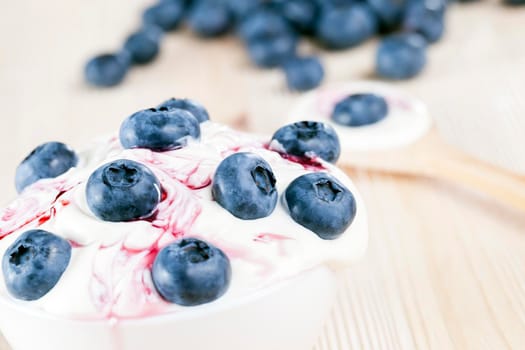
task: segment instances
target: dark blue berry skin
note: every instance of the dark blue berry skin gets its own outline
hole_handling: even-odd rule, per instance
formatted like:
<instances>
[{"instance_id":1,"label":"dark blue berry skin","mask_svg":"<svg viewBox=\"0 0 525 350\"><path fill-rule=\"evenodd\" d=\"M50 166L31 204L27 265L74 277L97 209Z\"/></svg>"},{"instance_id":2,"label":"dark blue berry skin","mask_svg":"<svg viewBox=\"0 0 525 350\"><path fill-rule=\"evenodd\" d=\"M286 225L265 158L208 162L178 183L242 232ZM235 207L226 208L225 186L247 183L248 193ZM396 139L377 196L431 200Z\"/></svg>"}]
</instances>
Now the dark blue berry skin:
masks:
<instances>
[{"instance_id":1,"label":"dark blue berry skin","mask_svg":"<svg viewBox=\"0 0 525 350\"><path fill-rule=\"evenodd\" d=\"M158 27L149 27L132 34L127 38L124 44L124 49L130 56L132 63L137 64L145 64L154 60L157 56L159 52L159 41L162 33Z\"/></svg>"},{"instance_id":2,"label":"dark blue berry skin","mask_svg":"<svg viewBox=\"0 0 525 350\"><path fill-rule=\"evenodd\" d=\"M320 60L316 57L306 57L304 58L293 58L287 61L284 65L284 69L288 86L290 90L301 91L305 91L313 89L320 85L324 77L324 70Z\"/></svg>"},{"instance_id":3,"label":"dark blue berry skin","mask_svg":"<svg viewBox=\"0 0 525 350\"><path fill-rule=\"evenodd\" d=\"M312 158L316 156L330 163L335 163L339 157L341 151L339 139L334 129L330 126L321 122L309 121L302 121L291 124L285 126L276 131L272 138L270 145L271 149L276 151L285 153L293 156L300 157Z\"/></svg>"},{"instance_id":4,"label":"dark blue berry skin","mask_svg":"<svg viewBox=\"0 0 525 350\"><path fill-rule=\"evenodd\" d=\"M189 112L201 123L210 120L209 115L206 109L199 103L193 100L189 99L183 99L171 98L158 106L157 108L177 109L181 109L185 110Z\"/></svg>"},{"instance_id":5,"label":"dark blue berry skin","mask_svg":"<svg viewBox=\"0 0 525 350\"><path fill-rule=\"evenodd\" d=\"M184 4L179 1L161 1L161 2L146 9L143 15L143 20L144 24L157 26L164 31L170 31L178 28L178 27L182 21L184 14Z\"/></svg>"},{"instance_id":6,"label":"dark blue berry skin","mask_svg":"<svg viewBox=\"0 0 525 350\"><path fill-rule=\"evenodd\" d=\"M363 42L373 36L377 31L377 21L376 16L369 6L364 3L359 3L351 6L340 8L333 7L325 10L320 17L316 34L319 41L328 48L333 49L342 49L355 46Z\"/></svg>"},{"instance_id":7,"label":"dark blue berry skin","mask_svg":"<svg viewBox=\"0 0 525 350\"><path fill-rule=\"evenodd\" d=\"M353 194L341 183L334 177L326 173L318 172L320 173L312 173L301 176L293 181L287 188L285 192L285 201L290 214L294 221L312 231L321 238L327 240L337 239L351 224L356 214L356 204Z\"/></svg>"},{"instance_id":8,"label":"dark blue berry skin","mask_svg":"<svg viewBox=\"0 0 525 350\"><path fill-rule=\"evenodd\" d=\"M47 294L57 283L66 269L71 259L71 246L68 241L49 232L42 230L30 230L22 234L6 251L2 260L2 269L6 286L9 292L14 298L27 301L37 300Z\"/></svg>"},{"instance_id":9,"label":"dark blue berry skin","mask_svg":"<svg viewBox=\"0 0 525 350\"><path fill-rule=\"evenodd\" d=\"M377 15L379 27L379 31L384 32L390 32L399 28L401 24L405 7L409 0L367 0L368 3L373 10Z\"/></svg>"},{"instance_id":10,"label":"dark blue berry skin","mask_svg":"<svg viewBox=\"0 0 525 350\"><path fill-rule=\"evenodd\" d=\"M280 14L299 32L306 34L311 34L315 32L317 22L320 8L315 0L274 0L275 7Z\"/></svg>"},{"instance_id":11,"label":"dark blue berry skin","mask_svg":"<svg viewBox=\"0 0 525 350\"><path fill-rule=\"evenodd\" d=\"M89 207L95 216L104 221L117 222L133 221L150 217L155 211L160 201L161 195L161 186L159 181L149 168L137 162L131 160L121 159L106 164L98 168L89 178L86 187L86 199Z\"/></svg>"},{"instance_id":12,"label":"dark blue berry skin","mask_svg":"<svg viewBox=\"0 0 525 350\"><path fill-rule=\"evenodd\" d=\"M232 22L232 15L226 3L212 0L198 0L193 6L188 17L188 22L191 29L197 34L202 37L215 37L226 33L231 28Z\"/></svg>"},{"instance_id":13,"label":"dark blue berry skin","mask_svg":"<svg viewBox=\"0 0 525 350\"><path fill-rule=\"evenodd\" d=\"M247 44L248 52L251 60L258 66L264 68L270 68L278 66L282 64L290 58L294 57L297 49L298 41L296 36L291 34L285 34L269 38L254 39Z\"/></svg>"},{"instance_id":14,"label":"dark blue berry skin","mask_svg":"<svg viewBox=\"0 0 525 350\"><path fill-rule=\"evenodd\" d=\"M504 2L506 5L513 6L520 6L525 5L525 0L504 0Z\"/></svg>"},{"instance_id":15,"label":"dark blue berry skin","mask_svg":"<svg viewBox=\"0 0 525 350\"><path fill-rule=\"evenodd\" d=\"M428 0L414 0L410 2L405 10L403 22L403 30L411 32L416 32L420 34L430 43L437 42L443 36L445 25L445 13L446 5L444 1Z\"/></svg>"},{"instance_id":16,"label":"dark blue berry skin","mask_svg":"<svg viewBox=\"0 0 525 350\"><path fill-rule=\"evenodd\" d=\"M128 55L108 54L103 54L90 59L87 63L84 70L85 80L91 85L99 87L109 87L117 85L123 80L129 68L130 63Z\"/></svg>"},{"instance_id":17,"label":"dark blue berry skin","mask_svg":"<svg viewBox=\"0 0 525 350\"><path fill-rule=\"evenodd\" d=\"M211 302L222 296L227 290L230 284L231 276L231 266L228 257L218 248L210 244L195 238L184 238L165 247L159 252L154 261L152 269L152 278L154 285L158 292L166 301L184 306L194 306Z\"/></svg>"},{"instance_id":18,"label":"dark blue berry skin","mask_svg":"<svg viewBox=\"0 0 525 350\"><path fill-rule=\"evenodd\" d=\"M264 0L227 0L227 4L234 18L237 22L241 21L261 6Z\"/></svg>"},{"instance_id":19,"label":"dark blue berry skin","mask_svg":"<svg viewBox=\"0 0 525 350\"><path fill-rule=\"evenodd\" d=\"M41 145L34 149L21 163L17 168L15 178L15 184L16 188L19 193L26 187L41 179L50 178L54 178L66 172L71 168L76 166L78 162L78 158L74 151L64 144L59 142L49 142Z\"/></svg>"},{"instance_id":20,"label":"dark blue berry skin","mask_svg":"<svg viewBox=\"0 0 525 350\"><path fill-rule=\"evenodd\" d=\"M123 147L127 149L132 148L146 148L155 151L167 151L177 149L186 146L189 139L200 139L200 128L199 123L195 117L188 111L180 109L169 109L164 107L157 109L153 108L136 112L125 120L122 124L120 130L120 141Z\"/></svg>"},{"instance_id":21,"label":"dark blue berry skin","mask_svg":"<svg viewBox=\"0 0 525 350\"><path fill-rule=\"evenodd\" d=\"M426 51L427 47L426 40L418 34L414 33L403 33L389 36L384 39L379 46L376 56L376 73L380 76L384 78L396 80L407 79L411 78L419 74L423 69L426 63Z\"/></svg>"},{"instance_id":22,"label":"dark blue berry skin","mask_svg":"<svg viewBox=\"0 0 525 350\"><path fill-rule=\"evenodd\" d=\"M284 17L275 11L265 8L263 8L252 13L241 22L238 31L238 33L242 40L246 43L252 42L256 40L265 40L277 37L289 36L293 31L291 27Z\"/></svg>"},{"instance_id":23,"label":"dark blue berry skin","mask_svg":"<svg viewBox=\"0 0 525 350\"><path fill-rule=\"evenodd\" d=\"M276 205L278 195L275 185L276 181L272 170L269 164L259 156L252 153L236 153L224 159L220 164L217 169L213 179L212 193L214 200L236 217L246 220L250 220L257 219L269 216L273 211Z\"/></svg>"},{"instance_id":24,"label":"dark blue berry skin","mask_svg":"<svg viewBox=\"0 0 525 350\"><path fill-rule=\"evenodd\" d=\"M360 94L353 94L349 96L337 103L332 113L331 117L334 122L342 125L356 127L373 124L385 118L388 112L388 105L384 98L378 95L369 93L364 93Z\"/></svg>"}]
</instances>

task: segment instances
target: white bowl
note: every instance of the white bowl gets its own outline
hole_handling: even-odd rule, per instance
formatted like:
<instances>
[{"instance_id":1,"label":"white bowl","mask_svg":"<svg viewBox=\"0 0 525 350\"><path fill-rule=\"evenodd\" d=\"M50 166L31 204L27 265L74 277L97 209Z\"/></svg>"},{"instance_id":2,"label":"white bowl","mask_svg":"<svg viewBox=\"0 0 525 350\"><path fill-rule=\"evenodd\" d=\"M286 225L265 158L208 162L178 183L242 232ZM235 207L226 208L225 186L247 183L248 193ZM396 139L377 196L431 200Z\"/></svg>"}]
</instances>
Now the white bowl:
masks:
<instances>
[{"instance_id":1,"label":"white bowl","mask_svg":"<svg viewBox=\"0 0 525 350\"><path fill-rule=\"evenodd\" d=\"M0 297L0 329L14 350L167 350L179 349L184 350L307 350L311 349L320 332L334 302L337 288L337 279L335 273L327 267L317 267L292 279L262 290L232 303L215 303L189 308L178 313L133 320L109 321L87 321L53 317L45 313L27 309L4 297Z\"/></svg>"}]
</instances>

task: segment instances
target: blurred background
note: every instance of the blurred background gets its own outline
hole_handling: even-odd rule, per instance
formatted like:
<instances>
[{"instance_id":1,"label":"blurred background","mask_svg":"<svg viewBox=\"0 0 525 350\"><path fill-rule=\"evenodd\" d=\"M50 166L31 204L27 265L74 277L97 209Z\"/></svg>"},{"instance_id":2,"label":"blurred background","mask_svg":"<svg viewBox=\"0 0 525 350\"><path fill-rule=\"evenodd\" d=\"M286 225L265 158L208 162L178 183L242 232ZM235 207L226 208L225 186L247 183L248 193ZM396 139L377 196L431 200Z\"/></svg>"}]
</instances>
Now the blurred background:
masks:
<instances>
[{"instance_id":1,"label":"blurred background","mask_svg":"<svg viewBox=\"0 0 525 350\"><path fill-rule=\"evenodd\" d=\"M100 89L86 85L83 73L85 62L96 54L118 50L127 36L140 27L142 11L153 2L149 0L30 0L9 2L2 0L0 14L0 156L3 160L3 170L0 174L1 202L5 204L15 196L14 177L16 166L38 144L56 139L79 149L95 136L116 132L122 120L137 110L153 106L171 97L188 97L201 102L210 111L211 119L237 125L260 132L270 133L283 123L287 112L302 94L288 90L280 69L259 69L252 64L240 40L232 35L214 39L201 39L184 26L163 38L159 56L152 64L132 68L120 86ZM357 172L354 178L364 195L371 214L372 238L370 252L365 262L350 270L339 308L319 345L319 349L482 349L525 349L525 220L522 214L509 211L486 198L443 184L426 180L409 180ZM448 142L477 157L525 175L525 6L504 6L500 0L450 4L443 39L428 48L428 62L421 74L410 80L389 82L412 93L425 101L442 135ZM300 42L300 53L320 55L326 74L323 84L375 78L374 63L379 37L375 37L354 48L340 51L327 51L307 39Z\"/></svg>"}]
</instances>

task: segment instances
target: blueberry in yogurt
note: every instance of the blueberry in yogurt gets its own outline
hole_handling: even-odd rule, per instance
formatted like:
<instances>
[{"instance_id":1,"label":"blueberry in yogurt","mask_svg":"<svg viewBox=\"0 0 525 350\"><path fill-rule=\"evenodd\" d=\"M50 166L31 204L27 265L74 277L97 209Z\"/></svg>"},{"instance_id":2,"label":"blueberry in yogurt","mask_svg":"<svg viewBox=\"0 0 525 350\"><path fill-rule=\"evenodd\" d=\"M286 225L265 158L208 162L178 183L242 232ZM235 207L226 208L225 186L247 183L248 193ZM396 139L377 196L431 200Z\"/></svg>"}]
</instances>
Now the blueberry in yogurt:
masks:
<instances>
[{"instance_id":1,"label":"blueberry in yogurt","mask_svg":"<svg viewBox=\"0 0 525 350\"><path fill-rule=\"evenodd\" d=\"M426 56L427 42L422 36L416 33L403 33L399 34L395 34L385 38L381 43L376 54L376 73L382 77L395 80L406 79L412 78L422 71L426 63Z\"/></svg>"},{"instance_id":2,"label":"blueberry in yogurt","mask_svg":"<svg viewBox=\"0 0 525 350\"><path fill-rule=\"evenodd\" d=\"M47 231L41 230L29 230L24 233L10 246L6 250L2 260L2 269L7 289L12 296L18 299L30 301L39 299L48 293L57 283L68 266L71 256L71 246L68 241Z\"/></svg>"},{"instance_id":3,"label":"blueberry in yogurt","mask_svg":"<svg viewBox=\"0 0 525 350\"><path fill-rule=\"evenodd\" d=\"M171 98L158 106L159 109L163 107L169 109L181 109L185 110L189 112L201 123L206 121L210 119L206 108L196 101L189 99L183 99Z\"/></svg>"},{"instance_id":4,"label":"blueberry in yogurt","mask_svg":"<svg viewBox=\"0 0 525 350\"><path fill-rule=\"evenodd\" d=\"M41 145L34 149L21 163L17 168L15 178L16 191L20 192L28 186L41 179L48 178L54 178L64 173L78 164L78 158L74 151L64 144L59 142L49 142Z\"/></svg>"},{"instance_id":5,"label":"blueberry in yogurt","mask_svg":"<svg viewBox=\"0 0 525 350\"><path fill-rule=\"evenodd\" d=\"M321 238L329 240L338 238L351 224L356 214L356 203L353 194L340 182L334 177L326 173L318 172L320 173L312 173L301 176L294 180L287 188L285 192L284 198L290 214L294 221L312 231Z\"/></svg>"},{"instance_id":6,"label":"blueberry in yogurt","mask_svg":"<svg viewBox=\"0 0 525 350\"><path fill-rule=\"evenodd\" d=\"M241 219L250 220L262 218L270 215L273 211L276 205L278 197L277 191L275 187L276 180L270 165L262 158L256 154L241 152L232 155L224 159L219 165L213 178L212 194L214 199L225 209L233 215Z\"/></svg>"},{"instance_id":7,"label":"blueberry in yogurt","mask_svg":"<svg viewBox=\"0 0 525 350\"><path fill-rule=\"evenodd\" d=\"M193 306L211 302L222 296L228 289L231 278L231 268L229 259L221 250L214 246L201 240L193 238L184 238L165 247L159 252L154 261L152 269L152 277L154 285L161 296L169 302L185 306Z\"/></svg>"},{"instance_id":8,"label":"blueberry in yogurt","mask_svg":"<svg viewBox=\"0 0 525 350\"><path fill-rule=\"evenodd\" d=\"M314 121L302 121L287 125L277 130L273 136L269 146L272 150L298 157L314 158L319 157L324 160L331 163L335 163L339 157L341 150L339 139L334 129L327 124Z\"/></svg>"},{"instance_id":9,"label":"blueberry in yogurt","mask_svg":"<svg viewBox=\"0 0 525 350\"><path fill-rule=\"evenodd\" d=\"M373 124L385 118L388 112L388 105L385 99L381 96L370 93L361 93L357 94L353 94L345 98L336 104L332 113L331 118L336 123L347 126L356 127Z\"/></svg>"},{"instance_id":10,"label":"blueberry in yogurt","mask_svg":"<svg viewBox=\"0 0 525 350\"><path fill-rule=\"evenodd\" d=\"M170 109L163 107L157 109L153 108L137 112L130 116L122 123L119 136L121 144L125 148L146 148L155 151L167 151L177 149L185 146L190 139L200 139L200 128L198 120L190 112L180 109Z\"/></svg>"},{"instance_id":11,"label":"blueberry in yogurt","mask_svg":"<svg viewBox=\"0 0 525 350\"><path fill-rule=\"evenodd\" d=\"M137 162L131 160L121 159L106 164L100 167L89 177L85 191L87 203L93 214L104 221L117 222L137 220L149 217L154 213L161 199L161 187L159 181L149 168Z\"/></svg>"}]
</instances>

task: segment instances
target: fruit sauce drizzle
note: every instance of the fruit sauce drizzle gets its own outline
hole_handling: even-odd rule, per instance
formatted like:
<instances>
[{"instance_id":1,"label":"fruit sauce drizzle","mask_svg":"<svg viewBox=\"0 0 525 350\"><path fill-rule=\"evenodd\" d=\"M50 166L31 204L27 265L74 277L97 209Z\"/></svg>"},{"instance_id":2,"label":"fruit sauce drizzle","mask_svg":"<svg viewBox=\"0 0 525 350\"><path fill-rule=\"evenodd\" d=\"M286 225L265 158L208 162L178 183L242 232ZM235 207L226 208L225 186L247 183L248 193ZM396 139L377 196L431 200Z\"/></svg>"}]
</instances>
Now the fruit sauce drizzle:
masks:
<instances>
[{"instance_id":1,"label":"fruit sauce drizzle","mask_svg":"<svg viewBox=\"0 0 525 350\"><path fill-rule=\"evenodd\" d=\"M147 231L149 243L145 245L135 244L131 232L116 241L106 244L94 241L83 243L67 238L74 250L86 249L98 243L92 262L92 273L89 284L89 290L92 302L98 312L96 319L116 320L140 318L165 313L170 310L167 303L157 293L152 282L150 272L154 260L159 250L164 246L184 236L200 236L192 231L192 227L202 211L199 200L201 191L210 186L212 177L216 167L223 157L236 152L259 150L263 152L271 152L263 142L255 142L250 138L242 139L242 134L231 135L229 131L212 135L213 145L218 145L219 155L199 152L197 158L190 152L184 153L179 150L160 153L144 149L123 150L113 136L109 141L109 149L105 146L104 150L109 150L112 158L116 153L119 157L135 160L147 165L159 179L162 185L162 200L153 216L140 221L149 222L151 231ZM67 173L55 179L39 181L27 189L6 209L0 213L0 240L17 230L38 227L52 221L65 208L75 202L74 192L84 189L80 185L82 181L72 181L67 178L79 179L79 176L71 176ZM222 240L218 246L233 260L239 259L257 267L256 272L261 278L270 275L277 269L275 262L256 256L242 246ZM254 234L253 242L265 245L274 245L278 256L286 256L286 242L295 238L265 232ZM301 165L305 170L316 171L324 170L323 165L314 159L305 159L280 155L287 165ZM75 318L89 320L94 318L81 316Z\"/></svg>"}]
</instances>

